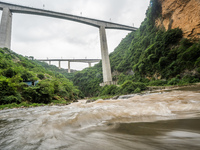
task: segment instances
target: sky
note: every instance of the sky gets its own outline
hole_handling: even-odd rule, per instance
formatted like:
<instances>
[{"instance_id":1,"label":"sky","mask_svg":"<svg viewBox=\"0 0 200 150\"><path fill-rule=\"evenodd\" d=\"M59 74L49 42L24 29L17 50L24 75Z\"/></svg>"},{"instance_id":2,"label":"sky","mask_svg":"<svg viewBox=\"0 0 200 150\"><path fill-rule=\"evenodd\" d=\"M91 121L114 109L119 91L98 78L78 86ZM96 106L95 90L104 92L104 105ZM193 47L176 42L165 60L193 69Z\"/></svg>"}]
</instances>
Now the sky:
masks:
<instances>
[{"instance_id":1,"label":"sky","mask_svg":"<svg viewBox=\"0 0 200 150\"><path fill-rule=\"evenodd\" d=\"M99 34L99 29L91 26L71 21L41 16L13 13L12 32L11 49L15 52L24 56L32 56L36 59L51 59L55 58L78 59L101 59L100 39ZM139 27L142 21L144 20L146 11L149 5L149 0L17 0L0 0L2 2L6 2L26 6L48 10L70 14L80 16L117 23L130 26ZM113 52L120 42L130 31L110 29L106 29L108 48L109 53ZM85 63L71 63L71 69L80 70L89 66ZM67 62L61 62L61 67L66 69L68 66ZM52 64L58 66L58 62L52 62ZM2 11L0 11L0 16L1 18Z\"/></svg>"}]
</instances>

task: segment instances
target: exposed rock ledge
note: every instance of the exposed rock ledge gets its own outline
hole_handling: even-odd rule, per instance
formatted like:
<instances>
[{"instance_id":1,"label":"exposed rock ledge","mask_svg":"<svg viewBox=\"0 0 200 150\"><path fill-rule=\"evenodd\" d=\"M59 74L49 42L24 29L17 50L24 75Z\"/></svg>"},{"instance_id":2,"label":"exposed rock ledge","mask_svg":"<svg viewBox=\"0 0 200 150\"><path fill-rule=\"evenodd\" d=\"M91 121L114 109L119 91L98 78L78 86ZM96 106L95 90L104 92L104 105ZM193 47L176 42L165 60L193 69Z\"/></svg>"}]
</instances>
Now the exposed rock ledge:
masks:
<instances>
[{"instance_id":1,"label":"exposed rock ledge","mask_svg":"<svg viewBox=\"0 0 200 150\"><path fill-rule=\"evenodd\" d=\"M162 9L162 17L161 17L158 19L156 21L157 26L161 28L164 27L167 31L168 29L181 28L183 31L183 36L186 38L195 38L200 39L200 0L157 0L161 3Z\"/></svg>"}]
</instances>

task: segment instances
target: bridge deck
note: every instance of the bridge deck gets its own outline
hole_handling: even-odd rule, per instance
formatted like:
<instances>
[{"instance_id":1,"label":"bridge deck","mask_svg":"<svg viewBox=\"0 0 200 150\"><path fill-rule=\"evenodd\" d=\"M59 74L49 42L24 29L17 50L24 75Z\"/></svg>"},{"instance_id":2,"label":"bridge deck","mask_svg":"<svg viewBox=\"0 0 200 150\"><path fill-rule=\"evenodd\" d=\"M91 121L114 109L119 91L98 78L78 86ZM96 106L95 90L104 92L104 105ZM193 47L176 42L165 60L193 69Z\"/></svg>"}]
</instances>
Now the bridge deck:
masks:
<instances>
[{"instance_id":1,"label":"bridge deck","mask_svg":"<svg viewBox=\"0 0 200 150\"><path fill-rule=\"evenodd\" d=\"M83 62L88 63L93 63L101 61L101 59L37 59L35 60L42 61L63 61L76 62L82 62L85 63Z\"/></svg>"},{"instance_id":2,"label":"bridge deck","mask_svg":"<svg viewBox=\"0 0 200 150\"><path fill-rule=\"evenodd\" d=\"M82 23L96 27L104 26L105 28L110 29L115 29L128 30L133 31L137 30L137 28L125 25L123 25L115 23L105 21L89 18L78 16L68 14L64 13L57 12L46 10L35 8L28 7L24 6L2 2L0 2L0 7L1 11L3 8L9 8L11 12L16 13L22 13L35 15L39 15L44 16L57 18L69 20Z\"/></svg>"}]
</instances>

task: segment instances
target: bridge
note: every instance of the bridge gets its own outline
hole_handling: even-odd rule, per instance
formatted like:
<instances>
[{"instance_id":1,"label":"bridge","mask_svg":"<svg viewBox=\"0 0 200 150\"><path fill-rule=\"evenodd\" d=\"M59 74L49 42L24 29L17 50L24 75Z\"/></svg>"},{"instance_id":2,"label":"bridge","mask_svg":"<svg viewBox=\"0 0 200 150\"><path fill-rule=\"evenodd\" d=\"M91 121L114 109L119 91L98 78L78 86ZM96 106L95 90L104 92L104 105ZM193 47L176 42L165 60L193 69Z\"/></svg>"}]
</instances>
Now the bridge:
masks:
<instances>
[{"instance_id":1,"label":"bridge","mask_svg":"<svg viewBox=\"0 0 200 150\"><path fill-rule=\"evenodd\" d=\"M112 79L108 50L106 34L106 30L104 29L116 29L132 31L136 31L138 29L137 28L129 26L100 20L89 18L78 16L73 15L64 13L51 11L47 10L34 8L13 4L2 2L0 2L0 10L3 10L1 22L0 27L0 47L6 47L10 49L11 45L11 39L12 19L12 14L15 13L21 13L26 14L43 16L56 18L60 19L69 20L89 25L95 27L99 29L100 38L101 50L102 62L103 78L103 82L105 82L101 85L108 85L113 84Z\"/></svg>"},{"instance_id":2,"label":"bridge","mask_svg":"<svg viewBox=\"0 0 200 150\"><path fill-rule=\"evenodd\" d=\"M89 67L91 67L91 63L99 62L101 59L36 59L36 60L41 61L45 62L43 61L48 61L50 66L52 61L57 61L58 62L59 70L61 67L61 62L64 61L68 61L68 73L71 73L70 63L73 62L77 62L88 63Z\"/></svg>"}]
</instances>

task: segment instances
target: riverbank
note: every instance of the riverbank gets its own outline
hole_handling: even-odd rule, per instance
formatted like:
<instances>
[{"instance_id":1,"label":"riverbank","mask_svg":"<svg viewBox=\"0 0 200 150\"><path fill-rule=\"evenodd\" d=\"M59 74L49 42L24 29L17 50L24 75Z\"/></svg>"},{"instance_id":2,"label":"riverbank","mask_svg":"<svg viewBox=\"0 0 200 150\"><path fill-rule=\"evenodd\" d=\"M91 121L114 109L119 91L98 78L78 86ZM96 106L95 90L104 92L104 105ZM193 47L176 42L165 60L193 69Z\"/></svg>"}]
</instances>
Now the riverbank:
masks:
<instances>
[{"instance_id":1,"label":"riverbank","mask_svg":"<svg viewBox=\"0 0 200 150\"><path fill-rule=\"evenodd\" d=\"M167 86L147 86L148 90L147 88L147 91L151 91L164 90L175 90L181 88L187 87L191 87L200 86L200 83L192 83L194 84L181 85Z\"/></svg>"},{"instance_id":2,"label":"riverbank","mask_svg":"<svg viewBox=\"0 0 200 150\"><path fill-rule=\"evenodd\" d=\"M88 102L93 102L97 100L108 100L123 99L127 99L133 97L137 95L144 95L152 93L164 92L181 89L186 88L190 88L199 87L200 90L200 83L194 83L192 84L182 85L166 86L149 86L148 85L147 90L143 91L139 93L138 93L123 95L108 96L98 97L87 99L89 100L86 102L90 103Z\"/></svg>"},{"instance_id":3,"label":"riverbank","mask_svg":"<svg viewBox=\"0 0 200 150\"><path fill-rule=\"evenodd\" d=\"M18 109L31 108L36 107L51 106L56 106L54 105L59 106L63 106L71 104L73 101L53 101L53 102L48 104L40 103L35 103L23 102L19 104L13 103L12 104L0 105L0 110L11 109Z\"/></svg>"},{"instance_id":4,"label":"riverbank","mask_svg":"<svg viewBox=\"0 0 200 150\"><path fill-rule=\"evenodd\" d=\"M200 87L200 83L193 83L195 84L191 84L180 86L149 86L148 85L147 90L140 92L142 93L137 93L125 95L111 95L99 97L89 98L85 98L86 103L90 103L99 100L110 100L123 99L127 99L133 97L137 95L143 95L151 93L164 92L169 91L176 90L184 88L189 88ZM35 103L23 102L19 104L13 103L12 104L0 105L0 110L11 109L21 109L37 107L50 106L64 106L72 104L70 103L79 102L77 101L63 101L53 100L52 103L47 104L41 103Z\"/></svg>"}]
</instances>

